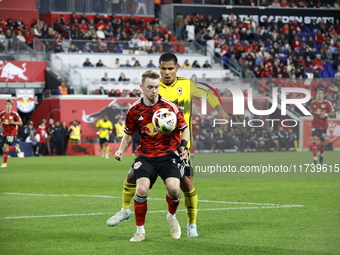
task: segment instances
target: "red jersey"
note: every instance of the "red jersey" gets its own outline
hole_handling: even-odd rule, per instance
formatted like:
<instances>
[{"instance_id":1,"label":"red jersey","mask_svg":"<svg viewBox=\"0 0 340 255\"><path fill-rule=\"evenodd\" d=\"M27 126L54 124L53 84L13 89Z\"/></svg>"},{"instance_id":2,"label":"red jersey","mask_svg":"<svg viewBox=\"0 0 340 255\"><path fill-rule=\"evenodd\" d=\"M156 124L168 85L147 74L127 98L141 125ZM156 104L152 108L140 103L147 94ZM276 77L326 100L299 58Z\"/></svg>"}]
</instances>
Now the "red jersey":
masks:
<instances>
[{"instance_id":1,"label":"red jersey","mask_svg":"<svg viewBox=\"0 0 340 255\"><path fill-rule=\"evenodd\" d=\"M46 127L41 125L37 128L37 133L40 137L40 142L42 143L46 143L46 138L47 136Z\"/></svg>"},{"instance_id":2,"label":"red jersey","mask_svg":"<svg viewBox=\"0 0 340 255\"><path fill-rule=\"evenodd\" d=\"M311 108L313 112L313 116L312 127L319 129L327 129L328 127L327 117L325 118L320 118L320 113L327 113L327 114L334 111L333 107L330 101L326 100L325 100L321 102L320 103L315 100L313 100L311 104Z\"/></svg>"},{"instance_id":3,"label":"red jersey","mask_svg":"<svg viewBox=\"0 0 340 255\"><path fill-rule=\"evenodd\" d=\"M135 102L128 111L125 122L125 128L124 132L127 134L132 134L137 131L140 133L140 144L137 151L137 156L156 157L165 156L176 150L180 147L181 141L180 132L185 129L187 125L184 119L183 114L178 105L160 96L158 102L152 106L146 106L143 101L143 97ZM152 119L154 112L161 108L167 108L174 112L177 116L177 125L175 130L171 133L165 134L157 132L152 123Z\"/></svg>"},{"instance_id":4,"label":"red jersey","mask_svg":"<svg viewBox=\"0 0 340 255\"><path fill-rule=\"evenodd\" d=\"M6 113L6 111L2 111L1 113L0 111L0 117L3 129L3 136L16 136L17 128L16 130L16 125L10 124L10 121L18 122L22 120L21 119L17 112L13 111L9 112L11 113Z\"/></svg>"}]
</instances>

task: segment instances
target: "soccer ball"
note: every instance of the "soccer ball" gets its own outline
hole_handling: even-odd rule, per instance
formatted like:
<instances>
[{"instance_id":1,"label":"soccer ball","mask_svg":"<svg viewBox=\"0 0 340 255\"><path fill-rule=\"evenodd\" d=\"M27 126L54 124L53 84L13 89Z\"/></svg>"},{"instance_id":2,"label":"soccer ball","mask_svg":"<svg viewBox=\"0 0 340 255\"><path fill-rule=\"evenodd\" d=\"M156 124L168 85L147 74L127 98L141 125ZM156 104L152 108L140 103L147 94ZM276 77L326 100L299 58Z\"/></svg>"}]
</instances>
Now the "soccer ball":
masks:
<instances>
[{"instance_id":1,"label":"soccer ball","mask_svg":"<svg viewBox=\"0 0 340 255\"><path fill-rule=\"evenodd\" d=\"M177 122L177 118L176 114L169 109L167 108L161 108L154 113L152 118L152 122L156 130L161 133L165 133L166 134L171 132L176 128Z\"/></svg>"}]
</instances>

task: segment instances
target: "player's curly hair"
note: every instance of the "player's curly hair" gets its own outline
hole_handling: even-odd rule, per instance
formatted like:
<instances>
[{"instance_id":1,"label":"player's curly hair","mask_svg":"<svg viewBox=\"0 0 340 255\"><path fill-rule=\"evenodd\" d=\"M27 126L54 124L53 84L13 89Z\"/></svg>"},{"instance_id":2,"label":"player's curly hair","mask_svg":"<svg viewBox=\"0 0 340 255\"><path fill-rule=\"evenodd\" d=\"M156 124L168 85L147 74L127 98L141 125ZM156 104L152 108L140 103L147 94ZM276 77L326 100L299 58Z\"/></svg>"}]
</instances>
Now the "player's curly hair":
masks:
<instances>
[{"instance_id":1,"label":"player's curly hair","mask_svg":"<svg viewBox=\"0 0 340 255\"><path fill-rule=\"evenodd\" d=\"M12 100L11 99L7 99L5 102L5 106L7 102L8 103L9 103L13 105L14 104Z\"/></svg>"},{"instance_id":2,"label":"player's curly hair","mask_svg":"<svg viewBox=\"0 0 340 255\"><path fill-rule=\"evenodd\" d=\"M147 78L156 79L160 79L160 77L159 73L156 72L152 70L148 70L144 71L141 75L141 84L145 84L144 83L146 79Z\"/></svg>"}]
</instances>

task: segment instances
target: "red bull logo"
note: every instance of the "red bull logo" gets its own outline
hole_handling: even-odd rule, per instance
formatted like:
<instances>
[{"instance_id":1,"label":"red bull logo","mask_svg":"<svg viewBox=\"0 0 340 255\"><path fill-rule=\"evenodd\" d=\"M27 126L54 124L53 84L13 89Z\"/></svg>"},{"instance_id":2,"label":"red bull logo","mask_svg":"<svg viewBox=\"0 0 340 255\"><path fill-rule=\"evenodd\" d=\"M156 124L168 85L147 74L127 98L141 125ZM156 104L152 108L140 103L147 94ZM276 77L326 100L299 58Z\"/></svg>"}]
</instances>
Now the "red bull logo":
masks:
<instances>
[{"instance_id":1,"label":"red bull logo","mask_svg":"<svg viewBox=\"0 0 340 255\"><path fill-rule=\"evenodd\" d=\"M34 99L35 93L34 94L34 89L17 89L16 92L17 101L16 99L17 104L17 108L22 112L26 113L30 112L35 108L35 104L36 100Z\"/></svg>"},{"instance_id":2,"label":"red bull logo","mask_svg":"<svg viewBox=\"0 0 340 255\"><path fill-rule=\"evenodd\" d=\"M141 134L143 134L144 133L149 135L152 136L156 135L158 133L153 124L152 123L148 123L147 125L141 128Z\"/></svg>"},{"instance_id":3,"label":"red bull logo","mask_svg":"<svg viewBox=\"0 0 340 255\"><path fill-rule=\"evenodd\" d=\"M19 78L24 80L28 80L27 76L23 75L26 71L26 63L24 63L22 64L22 68L19 67L10 62L4 61L0 61L0 70L2 70L0 77L1 78L6 78L6 81L15 79L15 75L16 76Z\"/></svg>"}]
</instances>

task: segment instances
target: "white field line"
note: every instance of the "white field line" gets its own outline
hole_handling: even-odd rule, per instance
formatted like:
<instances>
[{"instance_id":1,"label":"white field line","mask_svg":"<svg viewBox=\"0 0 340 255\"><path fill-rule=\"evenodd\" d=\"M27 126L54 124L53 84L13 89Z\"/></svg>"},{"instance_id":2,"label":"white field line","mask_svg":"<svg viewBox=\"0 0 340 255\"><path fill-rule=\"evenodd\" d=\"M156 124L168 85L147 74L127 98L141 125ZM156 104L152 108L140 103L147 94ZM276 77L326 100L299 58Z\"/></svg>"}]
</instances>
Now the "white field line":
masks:
<instances>
[{"instance_id":1,"label":"white field line","mask_svg":"<svg viewBox=\"0 0 340 255\"><path fill-rule=\"evenodd\" d=\"M19 193L12 193L6 192L3 194L10 195L14 195L33 196L42 196L61 197L83 197L102 198L106 198L121 199L121 197L115 196L94 195L90 195L68 194L39 194ZM261 203L241 202L219 201L207 200L206 200L198 200L198 202L214 203L221 204L235 204L250 205L269 206L285 206L283 205L268 203ZM149 198L148 196L148 200L164 200L164 198ZM302 207L302 205L289 205L287 206L294 207Z\"/></svg>"},{"instance_id":2,"label":"white field line","mask_svg":"<svg viewBox=\"0 0 340 255\"><path fill-rule=\"evenodd\" d=\"M37 218L41 218L62 217L71 217L86 216L107 215L107 214L111 215L113 213L90 213L88 214L70 214L52 215L48 215L28 216L6 217L0 218L0 220L15 219L22 219ZM224 210L229 210L250 209L268 209L281 208L302 207L301 205L284 205L280 206L276 205L277 206L266 206L250 207L246 207L226 208L214 208L202 209L198 209L198 211L205 211ZM168 211L164 210L159 210L161 211L149 211L146 213L165 213ZM177 210L177 212L186 212L186 210Z\"/></svg>"},{"instance_id":3,"label":"white field line","mask_svg":"<svg viewBox=\"0 0 340 255\"><path fill-rule=\"evenodd\" d=\"M264 203L259 203L237 202L219 201L203 200L199 200L199 202L213 203L222 204L233 204L254 205L258 206L242 207L220 208L216 208L198 209L198 211L204 211L225 210L231 210L254 209L269 209L303 207L303 205L284 205ZM41 218L60 217L68 217L87 216L102 215L113 214L111 213L90 213L88 214L72 214L50 215L27 216L7 217L0 218L0 220L13 219ZM121 197L112 196L92 195L80 195L58 194L39 194L17 193L9 193L7 192L3 194L10 195L14 195L35 196L39 196L62 197L82 197L105 198L116 198L120 199ZM158 211L148 211L148 213L163 213L168 212L165 210ZM148 200L165 200L160 198L148 198ZM185 212L187 210L177 210Z\"/></svg>"}]
</instances>

